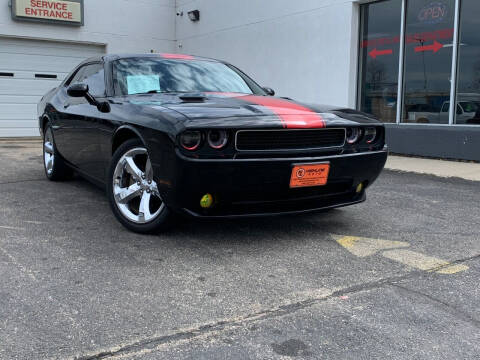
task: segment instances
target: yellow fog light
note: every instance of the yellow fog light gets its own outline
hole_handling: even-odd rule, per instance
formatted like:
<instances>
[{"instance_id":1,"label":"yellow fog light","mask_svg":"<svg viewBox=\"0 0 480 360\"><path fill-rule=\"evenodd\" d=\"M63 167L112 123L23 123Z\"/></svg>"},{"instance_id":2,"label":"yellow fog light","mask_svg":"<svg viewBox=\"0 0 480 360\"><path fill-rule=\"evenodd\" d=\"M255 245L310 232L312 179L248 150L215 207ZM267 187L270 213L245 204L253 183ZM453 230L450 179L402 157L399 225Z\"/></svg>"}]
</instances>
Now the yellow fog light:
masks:
<instances>
[{"instance_id":1,"label":"yellow fog light","mask_svg":"<svg viewBox=\"0 0 480 360\"><path fill-rule=\"evenodd\" d=\"M359 183L356 188L356 193L360 193L363 189L363 183Z\"/></svg>"},{"instance_id":2,"label":"yellow fog light","mask_svg":"<svg viewBox=\"0 0 480 360\"><path fill-rule=\"evenodd\" d=\"M200 200L200 206L203 208L210 208L213 204L213 197L211 194L207 193L208 194L203 195L201 199Z\"/></svg>"}]
</instances>

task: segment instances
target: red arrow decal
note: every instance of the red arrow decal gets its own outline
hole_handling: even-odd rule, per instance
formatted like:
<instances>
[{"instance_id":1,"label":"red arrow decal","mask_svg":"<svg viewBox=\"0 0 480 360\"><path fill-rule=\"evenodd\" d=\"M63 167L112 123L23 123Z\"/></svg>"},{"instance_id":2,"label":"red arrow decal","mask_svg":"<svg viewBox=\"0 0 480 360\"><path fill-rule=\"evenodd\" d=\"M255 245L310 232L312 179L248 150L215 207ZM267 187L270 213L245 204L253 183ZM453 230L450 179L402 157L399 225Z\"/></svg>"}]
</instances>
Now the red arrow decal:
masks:
<instances>
[{"instance_id":1,"label":"red arrow decal","mask_svg":"<svg viewBox=\"0 0 480 360\"><path fill-rule=\"evenodd\" d=\"M376 59L377 56L387 55L391 55L393 52L393 50L392 49L382 50L377 50L375 47L373 50L369 52L369 55L374 59Z\"/></svg>"},{"instance_id":2,"label":"red arrow decal","mask_svg":"<svg viewBox=\"0 0 480 360\"><path fill-rule=\"evenodd\" d=\"M440 50L443 46L444 45L436 41L434 41L434 43L430 45L419 46L415 47L415 52L419 52L432 51L435 53Z\"/></svg>"}]
</instances>

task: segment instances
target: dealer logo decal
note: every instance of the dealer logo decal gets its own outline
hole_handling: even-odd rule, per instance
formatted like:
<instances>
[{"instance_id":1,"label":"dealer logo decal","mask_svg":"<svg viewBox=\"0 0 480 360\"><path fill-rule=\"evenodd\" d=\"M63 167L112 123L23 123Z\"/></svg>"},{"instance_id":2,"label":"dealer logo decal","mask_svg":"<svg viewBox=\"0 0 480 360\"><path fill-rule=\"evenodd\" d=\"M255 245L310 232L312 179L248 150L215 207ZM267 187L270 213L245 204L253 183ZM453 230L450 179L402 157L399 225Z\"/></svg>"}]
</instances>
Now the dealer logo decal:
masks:
<instances>
[{"instance_id":1,"label":"dealer logo decal","mask_svg":"<svg viewBox=\"0 0 480 360\"><path fill-rule=\"evenodd\" d=\"M305 175L305 170L302 168L300 168L298 169L296 174L297 178L303 178Z\"/></svg>"}]
</instances>

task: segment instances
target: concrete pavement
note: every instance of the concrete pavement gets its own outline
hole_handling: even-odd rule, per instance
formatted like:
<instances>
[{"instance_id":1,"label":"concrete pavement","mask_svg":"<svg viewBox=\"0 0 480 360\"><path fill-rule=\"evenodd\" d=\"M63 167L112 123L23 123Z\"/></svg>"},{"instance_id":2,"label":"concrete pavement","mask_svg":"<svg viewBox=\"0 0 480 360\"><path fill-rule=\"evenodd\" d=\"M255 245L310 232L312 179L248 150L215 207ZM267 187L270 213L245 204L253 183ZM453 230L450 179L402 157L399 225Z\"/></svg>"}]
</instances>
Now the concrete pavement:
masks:
<instances>
[{"instance_id":1,"label":"concrete pavement","mask_svg":"<svg viewBox=\"0 0 480 360\"><path fill-rule=\"evenodd\" d=\"M0 359L324 359L478 359L480 348L479 286L480 264L479 182L386 170L369 190L366 203L321 214L274 218L211 222L183 220L170 232L153 236L138 235L124 230L111 213L104 192L79 178L57 183L46 181L41 162L41 148L38 142L0 143Z\"/></svg>"},{"instance_id":2,"label":"concrete pavement","mask_svg":"<svg viewBox=\"0 0 480 360\"><path fill-rule=\"evenodd\" d=\"M421 174L427 174L442 177L455 177L475 181L480 181L480 163L454 161L424 158L390 155L387 161L386 168L392 170L410 172Z\"/></svg>"}]
</instances>

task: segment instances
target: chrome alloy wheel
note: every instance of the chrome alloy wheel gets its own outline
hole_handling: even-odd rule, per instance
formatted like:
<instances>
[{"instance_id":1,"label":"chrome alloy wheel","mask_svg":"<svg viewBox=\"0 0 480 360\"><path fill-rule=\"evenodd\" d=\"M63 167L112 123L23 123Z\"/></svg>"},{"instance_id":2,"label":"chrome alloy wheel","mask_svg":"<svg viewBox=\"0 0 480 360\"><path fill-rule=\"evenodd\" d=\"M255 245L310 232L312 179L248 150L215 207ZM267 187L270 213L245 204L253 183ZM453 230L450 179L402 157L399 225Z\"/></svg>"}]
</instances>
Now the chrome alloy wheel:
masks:
<instances>
[{"instance_id":1,"label":"chrome alloy wheel","mask_svg":"<svg viewBox=\"0 0 480 360\"><path fill-rule=\"evenodd\" d=\"M44 152L44 162L46 171L49 176L53 173L53 169L55 157L54 151L53 138L52 132L50 128L48 128L45 133L44 140L44 144L43 148Z\"/></svg>"},{"instance_id":2,"label":"chrome alloy wheel","mask_svg":"<svg viewBox=\"0 0 480 360\"><path fill-rule=\"evenodd\" d=\"M153 179L153 172L150 160L146 149L142 147L136 147L127 151L119 160L116 165L113 176L113 194L115 203L121 214L131 221L138 224L143 224L151 222L161 213L165 206L159 194L156 182Z\"/></svg>"}]
</instances>

